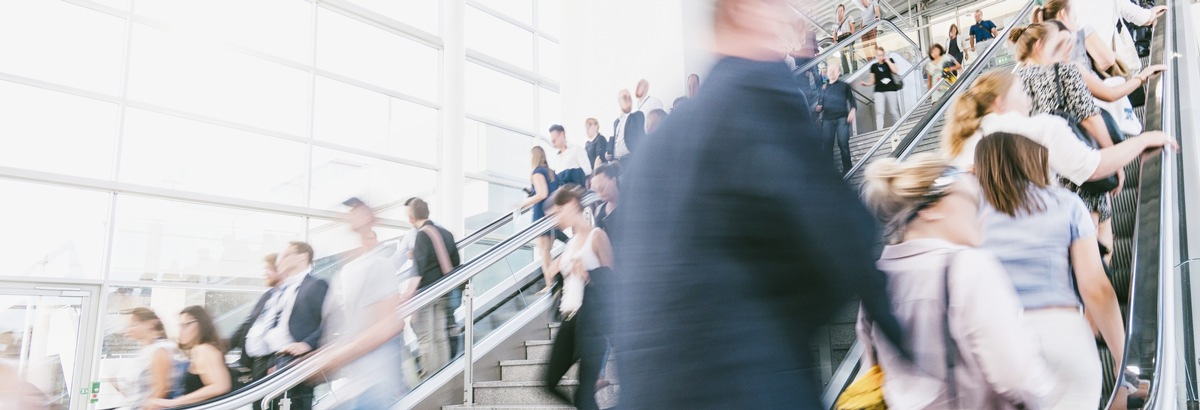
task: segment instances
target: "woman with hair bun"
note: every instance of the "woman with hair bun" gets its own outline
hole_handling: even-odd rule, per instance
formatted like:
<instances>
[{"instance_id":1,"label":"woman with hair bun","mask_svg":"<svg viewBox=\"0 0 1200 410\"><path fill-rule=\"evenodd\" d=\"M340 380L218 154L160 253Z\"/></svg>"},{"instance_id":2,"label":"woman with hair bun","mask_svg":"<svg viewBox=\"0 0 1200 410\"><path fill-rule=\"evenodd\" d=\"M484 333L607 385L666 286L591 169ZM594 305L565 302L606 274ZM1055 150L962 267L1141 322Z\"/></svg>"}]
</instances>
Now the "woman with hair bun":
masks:
<instances>
[{"instance_id":1,"label":"woman with hair bun","mask_svg":"<svg viewBox=\"0 0 1200 410\"><path fill-rule=\"evenodd\" d=\"M890 158L872 163L866 171L865 198L868 205L885 225L887 244L877 265L888 277L888 288L893 308L907 338L905 345L915 347L913 359L906 360L874 330L872 322L860 312L857 329L864 347L863 368L879 365L884 373L884 398L889 408L1038 409L1052 394L1053 383L1032 341L1021 326L1021 304L1000 262L989 252L976 249L983 237L977 215L980 210L980 188L973 177L931 154L919 154L902 163Z\"/></svg>"}]
</instances>

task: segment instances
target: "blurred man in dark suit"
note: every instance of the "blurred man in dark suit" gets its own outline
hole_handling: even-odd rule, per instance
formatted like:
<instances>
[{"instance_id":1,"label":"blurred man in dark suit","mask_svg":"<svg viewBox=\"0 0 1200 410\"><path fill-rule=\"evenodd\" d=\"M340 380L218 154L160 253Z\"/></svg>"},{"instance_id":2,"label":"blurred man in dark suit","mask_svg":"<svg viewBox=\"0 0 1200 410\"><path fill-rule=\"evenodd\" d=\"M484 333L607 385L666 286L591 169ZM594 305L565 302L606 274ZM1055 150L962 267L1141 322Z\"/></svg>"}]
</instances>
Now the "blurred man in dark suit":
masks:
<instances>
[{"instance_id":1,"label":"blurred man in dark suit","mask_svg":"<svg viewBox=\"0 0 1200 410\"><path fill-rule=\"evenodd\" d=\"M901 340L899 327L889 308L885 276L874 267L876 232L872 216L829 164L828 152L822 151L817 127L807 115L797 80L791 75L777 46L779 35L791 27L785 0L715 0L715 51L720 57L699 94L673 114L654 135L641 143L622 182L626 194L622 199L624 231L616 241L618 328L614 344L622 389L622 409L819 408L819 381L812 379L814 363L808 352L815 331L858 295L864 302L864 309L892 341Z\"/></svg>"}]
</instances>

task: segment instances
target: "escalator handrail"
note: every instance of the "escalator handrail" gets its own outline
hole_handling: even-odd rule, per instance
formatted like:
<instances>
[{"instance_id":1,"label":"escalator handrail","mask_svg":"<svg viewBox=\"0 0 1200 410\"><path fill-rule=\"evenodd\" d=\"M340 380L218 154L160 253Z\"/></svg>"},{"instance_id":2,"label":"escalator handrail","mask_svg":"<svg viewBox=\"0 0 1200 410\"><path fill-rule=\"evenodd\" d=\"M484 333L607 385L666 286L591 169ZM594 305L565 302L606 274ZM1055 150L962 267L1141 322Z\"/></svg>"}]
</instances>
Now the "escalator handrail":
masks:
<instances>
[{"instance_id":1,"label":"escalator handrail","mask_svg":"<svg viewBox=\"0 0 1200 410\"><path fill-rule=\"evenodd\" d=\"M514 221L513 214L505 214L480 228L455 243L461 249L466 247L472 245L506 224ZM522 215L533 209L531 207L520 212Z\"/></svg>"},{"instance_id":2,"label":"escalator handrail","mask_svg":"<svg viewBox=\"0 0 1200 410\"><path fill-rule=\"evenodd\" d=\"M461 286L503 258L520 249L540 235L552 229L557 222L557 218L552 215L548 215L516 234L502 241L472 260L456 268L440 280L422 290L399 307L397 314L402 317L411 315L419 309L435 301L452 290ZM336 343L319 348L303 360L298 361L281 370L238 391L186 408L212 410L242 407L257 401L269 401L322 372L330 360ZM595 194L590 192L583 197L583 205L586 207L599 200Z\"/></svg>"},{"instance_id":3,"label":"escalator handrail","mask_svg":"<svg viewBox=\"0 0 1200 410\"><path fill-rule=\"evenodd\" d=\"M952 99L971 85L976 78L982 74L987 64L1002 47L1011 32L1019 24L1009 24L996 38L983 53L979 54L975 63L965 69L956 82L946 93L940 101L936 102L928 114L909 133L905 138L898 142L897 149L892 153L892 157L903 160L909 156L913 149L919 145L921 139L925 137L928 132L949 107ZM1038 0L1029 0L1017 15L1022 16L1030 16Z\"/></svg>"},{"instance_id":4,"label":"escalator handrail","mask_svg":"<svg viewBox=\"0 0 1200 410\"><path fill-rule=\"evenodd\" d=\"M1143 153L1135 225L1134 259L1131 267L1134 283L1133 298L1151 298L1151 303L1139 304L1130 303L1130 320L1123 366L1127 366L1133 353L1142 353L1136 363L1153 363L1146 409L1179 408L1179 363L1189 369L1194 363L1180 362L1176 324L1178 285L1175 269L1186 253L1181 237L1187 238L1186 227L1177 216L1186 217L1180 160L1187 156L1170 149L1159 150ZM1194 149L1195 119L1182 116L1180 107L1193 106L1195 97L1187 92L1193 79L1197 61L1186 45L1194 41L1190 19L1192 11L1190 1L1170 0L1167 15L1154 28L1154 43L1163 45L1152 57L1152 63L1168 64L1168 71L1148 86L1146 105L1146 129L1159 129L1178 138L1185 149ZM1135 348L1135 332L1151 325L1134 321L1142 316L1155 320L1154 353ZM1157 282L1153 289L1141 290L1140 280L1152 280ZM1194 375L1185 371L1184 381L1190 384ZM1142 312L1134 309L1144 308L1150 311ZM1194 395L1194 390L1188 390L1188 396Z\"/></svg>"},{"instance_id":5,"label":"escalator handrail","mask_svg":"<svg viewBox=\"0 0 1200 410\"><path fill-rule=\"evenodd\" d=\"M915 42L896 25L890 21L885 19L877 21L858 30L852 35L844 40L838 42L833 46L820 53L809 62L796 68L793 73L801 73L809 70L816 66L821 62L855 42L871 30L884 25L889 26L916 49L920 50L920 46Z\"/></svg>"},{"instance_id":6,"label":"escalator handrail","mask_svg":"<svg viewBox=\"0 0 1200 410\"><path fill-rule=\"evenodd\" d=\"M899 132L902 125L908 121L917 110L917 109L925 100L930 99L939 86L947 81L943 77L921 97L917 100L915 105L907 112L885 133L884 133L850 170L843 176L843 181L848 181L858 172L864 168L886 141Z\"/></svg>"}]
</instances>

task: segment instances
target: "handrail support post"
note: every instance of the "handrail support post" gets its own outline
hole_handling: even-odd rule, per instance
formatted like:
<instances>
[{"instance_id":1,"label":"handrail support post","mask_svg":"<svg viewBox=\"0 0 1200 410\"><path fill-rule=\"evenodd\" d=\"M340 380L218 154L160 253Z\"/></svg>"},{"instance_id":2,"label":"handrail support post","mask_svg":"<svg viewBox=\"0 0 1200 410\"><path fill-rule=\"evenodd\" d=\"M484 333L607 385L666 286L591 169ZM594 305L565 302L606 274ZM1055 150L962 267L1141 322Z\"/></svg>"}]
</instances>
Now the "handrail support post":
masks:
<instances>
[{"instance_id":1,"label":"handrail support post","mask_svg":"<svg viewBox=\"0 0 1200 410\"><path fill-rule=\"evenodd\" d=\"M466 282L463 293L463 304L465 308L465 329L463 334L464 354L464 368L463 372L464 382L464 388L463 393L464 401L464 405L470 406L474 404L473 389L473 368L474 328L473 278Z\"/></svg>"}]
</instances>

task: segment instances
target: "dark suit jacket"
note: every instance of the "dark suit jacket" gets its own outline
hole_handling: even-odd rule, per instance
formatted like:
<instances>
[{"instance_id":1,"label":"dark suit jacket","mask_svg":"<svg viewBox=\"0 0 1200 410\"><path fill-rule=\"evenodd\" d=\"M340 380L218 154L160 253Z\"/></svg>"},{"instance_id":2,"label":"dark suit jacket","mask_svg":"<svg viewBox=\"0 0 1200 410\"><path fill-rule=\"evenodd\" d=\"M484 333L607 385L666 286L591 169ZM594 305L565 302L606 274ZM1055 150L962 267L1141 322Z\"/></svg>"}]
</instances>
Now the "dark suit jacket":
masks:
<instances>
[{"instance_id":1,"label":"dark suit jacket","mask_svg":"<svg viewBox=\"0 0 1200 410\"><path fill-rule=\"evenodd\" d=\"M817 137L818 129L807 115L797 82L783 62L765 63L727 57L716 65L698 95L671 115L653 137L642 142L622 180L621 229L614 240L617 284L614 294L618 317L614 342L622 386L621 408L633 409L819 408L820 387L810 349L816 330L848 307L854 295L862 298L865 310L892 340L901 340L899 326L891 312L884 274L875 268L876 226L857 195L835 172Z\"/></svg>"},{"instance_id":2,"label":"dark suit jacket","mask_svg":"<svg viewBox=\"0 0 1200 410\"><path fill-rule=\"evenodd\" d=\"M313 349L320 347L320 341L323 331L322 314L326 295L329 287L327 282L308 274L301 282L289 320L289 330L294 341L307 343Z\"/></svg>"},{"instance_id":3,"label":"dark suit jacket","mask_svg":"<svg viewBox=\"0 0 1200 410\"><path fill-rule=\"evenodd\" d=\"M625 124L624 136L626 147L630 153L636 152L636 146L641 143L645 134L645 114L639 111L635 111L630 113ZM618 128L620 124L619 118L614 121L614 136L610 141L609 153L616 157L617 138L616 137Z\"/></svg>"},{"instance_id":4,"label":"dark suit jacket","mask_svg":"<svg viewBox=\"0 0 1200 410\"><path fill-rule=\"evenodd\" d=\"M261 315L266 303L271 298L274 288L263 293L255 305L245 322L241 325L238 328L230 338L229 346L230 350L237 349L242 349L240 360L244 366L251 366L250 356L245 351L245 341L249 330L259 316Z\"/></svg>"}]
</instances>

